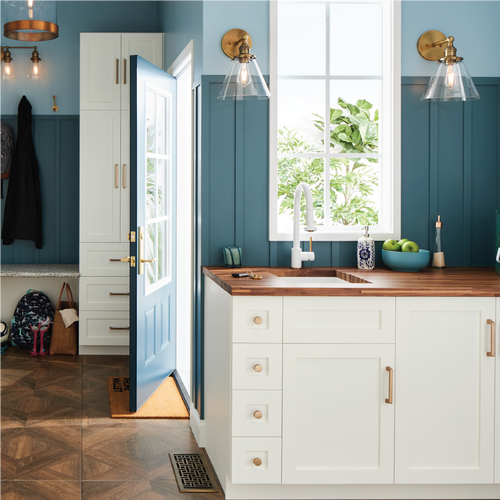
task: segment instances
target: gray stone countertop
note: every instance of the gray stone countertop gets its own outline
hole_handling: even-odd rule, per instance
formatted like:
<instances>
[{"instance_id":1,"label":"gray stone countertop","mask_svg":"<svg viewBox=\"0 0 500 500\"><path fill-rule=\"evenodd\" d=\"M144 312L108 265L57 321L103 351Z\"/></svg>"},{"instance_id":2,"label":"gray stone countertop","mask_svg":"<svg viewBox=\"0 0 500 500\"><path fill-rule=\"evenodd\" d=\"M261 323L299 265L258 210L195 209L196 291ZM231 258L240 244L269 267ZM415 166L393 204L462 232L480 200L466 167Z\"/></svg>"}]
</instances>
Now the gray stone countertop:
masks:
<instances>
[{"instance_id":1,"label":"gray stone countertop","mask_svg":"<svg viewBox=\"0 0 500 500\"><path fill-rule=\"evenodd\" d=\"M77 278L80 276L78 264L5 264L0 266L0 277L31 278L53 277L54 278Z\"/></svg>"}]
</instances>

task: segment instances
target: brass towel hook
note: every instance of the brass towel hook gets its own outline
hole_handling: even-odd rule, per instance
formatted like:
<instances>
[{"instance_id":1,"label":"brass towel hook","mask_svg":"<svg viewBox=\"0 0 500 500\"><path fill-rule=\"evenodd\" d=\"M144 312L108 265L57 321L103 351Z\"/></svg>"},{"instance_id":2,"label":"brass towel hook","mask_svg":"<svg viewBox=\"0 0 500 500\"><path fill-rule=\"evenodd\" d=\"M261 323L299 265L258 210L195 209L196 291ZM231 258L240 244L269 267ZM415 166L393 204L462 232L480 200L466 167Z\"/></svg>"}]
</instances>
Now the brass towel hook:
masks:
<instances>
[{"instance_id":1,"label":"brass towel hook","mask_svg":"<svg viewBox=\"0 0 500 500\"><path fill-rule=\"evenodd\" d=\"M54 104L52 108L53 111L56 112L60 109L59 108L56 104L56 97L55 95L51 96L53 97Z\"/></svg>"}]
</instances>

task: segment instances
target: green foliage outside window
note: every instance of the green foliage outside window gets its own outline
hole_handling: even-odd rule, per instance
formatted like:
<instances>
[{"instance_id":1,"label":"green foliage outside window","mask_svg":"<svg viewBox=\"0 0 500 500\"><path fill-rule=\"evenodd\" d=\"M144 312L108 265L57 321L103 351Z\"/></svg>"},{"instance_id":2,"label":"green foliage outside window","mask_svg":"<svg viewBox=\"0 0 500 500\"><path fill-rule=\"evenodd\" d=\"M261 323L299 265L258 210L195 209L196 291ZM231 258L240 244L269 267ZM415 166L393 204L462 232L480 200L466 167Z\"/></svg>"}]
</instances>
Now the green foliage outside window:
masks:
<instances>
[{"instance_id":1,"label":"green foliage outside window","mask_svg":"<svg viewBox=\"0 0 500 500\"><path fill-rule=\"evenodd\" d=\"M332 225L374 225L378 223L378 206L370 199L378 185L378 166L378 158L330 158L330 216ZM371 117L372 104L365 100L358 100L355 105L346 102L339 97L338 102L339 108L330 108L330 149L335 148L335 153L349 153L378 154L378 111ZM315 218L319 226L324 218L324 158L278 158L278 189L279 213L293 214L293 204L296 187L301 182L309 183L312 192ZM278 130L278 153L324 153L324 151L303 138L299 130L285 127ZM324 133L325 119L317 114L313 114L313 122L315 127ZM305 211L301 210L301 221L305 223ZM300 204L305 208L305 201L303 196Z\"/></svg>"}]
</instances>

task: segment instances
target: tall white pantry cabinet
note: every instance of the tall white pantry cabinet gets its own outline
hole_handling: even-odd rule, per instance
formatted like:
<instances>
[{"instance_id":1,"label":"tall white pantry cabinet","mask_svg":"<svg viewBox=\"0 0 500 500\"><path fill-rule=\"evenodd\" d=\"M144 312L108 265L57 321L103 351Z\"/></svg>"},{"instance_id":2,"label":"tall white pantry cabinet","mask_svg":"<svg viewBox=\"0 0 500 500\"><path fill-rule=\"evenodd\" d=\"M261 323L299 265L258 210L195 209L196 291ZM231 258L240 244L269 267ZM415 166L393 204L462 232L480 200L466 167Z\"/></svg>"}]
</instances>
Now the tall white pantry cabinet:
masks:
<instances>
[{"instance_id":1,"label":"tall white pantry cabinet","mask_svg":"<svg viewBox=\"0 0 500 500\"><path fill-rule=\"evenodd\" d=\"M80 38L80 277L80 354L124 354L128 352L129 336L129 263L125 260L129 253L128 233L130 229L130 194L129 190L130 160L130 55L139 55L162 69L164 36L160 33L81 33Z\"/></svg>"},{"instance_id":2,"label":"tall white pantry cabinet","mask_svg":"<svg viewBox=\"0 0 500 500\"><path fill-rule=\"evenodd\" d=\"M498 358L500 350L496 344L496 320L500 320L500 297L303 297L231 296L206 276L205 297L205 447L229 499L260 498L331 498L500 498L500 368Z\"/></svg>"}]
</instances>

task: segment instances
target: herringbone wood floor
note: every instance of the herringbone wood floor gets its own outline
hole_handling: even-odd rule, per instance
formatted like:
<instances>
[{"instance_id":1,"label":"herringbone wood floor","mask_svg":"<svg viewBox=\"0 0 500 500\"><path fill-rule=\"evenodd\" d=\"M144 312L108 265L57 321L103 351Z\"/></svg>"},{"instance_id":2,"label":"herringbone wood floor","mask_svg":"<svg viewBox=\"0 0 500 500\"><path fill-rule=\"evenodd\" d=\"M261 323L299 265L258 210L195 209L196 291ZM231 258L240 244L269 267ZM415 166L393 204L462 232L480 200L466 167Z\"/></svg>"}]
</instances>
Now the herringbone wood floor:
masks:
<instances>
[{"instance_id":1,"label":"herringbone wood floor","mask_svg":"<svg viewBox=\"0 0 500 500\"><path fill-rule=\"evenodd\" d=\"M168 452L197 453L199 449L190 429L188 420L132 419L119 420L110 418L107 376L128 375L128 356L63 356L31 357L28 352L9 347L1 360L1 445L1 500L162 500L223 500L222 493L202 494L189 494L179 493L168 456Z\"/></svg>"}]
</instances>

